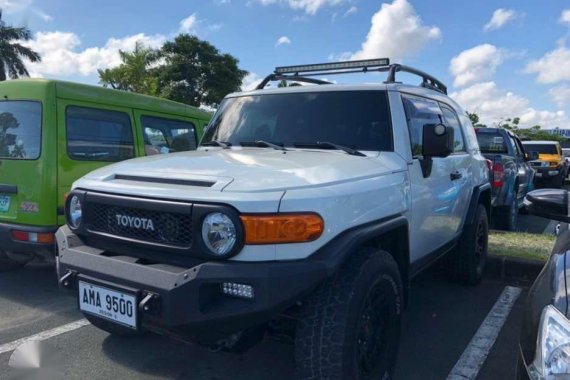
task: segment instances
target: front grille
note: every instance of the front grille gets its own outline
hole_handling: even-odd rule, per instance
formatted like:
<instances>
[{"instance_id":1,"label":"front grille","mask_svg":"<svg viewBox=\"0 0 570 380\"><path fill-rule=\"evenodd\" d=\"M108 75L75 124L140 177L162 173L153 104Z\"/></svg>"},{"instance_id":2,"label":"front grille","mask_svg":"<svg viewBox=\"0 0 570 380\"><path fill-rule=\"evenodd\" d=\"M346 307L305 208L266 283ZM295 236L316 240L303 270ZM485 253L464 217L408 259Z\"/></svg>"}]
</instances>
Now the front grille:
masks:
<instances>
[{"instance_id":1,"label":"front grille","mask_svg":"<svg viewBox=\"0 0 570 380\"><path fill-rule=\"evenodd\" d=\"M192 219L191 215L147 210L135 208L92 203L90 209L89 222L89 229L93 231L147 242L156 243L185 248L190 247L192 243Z\"/></svg>"}]
</instances>

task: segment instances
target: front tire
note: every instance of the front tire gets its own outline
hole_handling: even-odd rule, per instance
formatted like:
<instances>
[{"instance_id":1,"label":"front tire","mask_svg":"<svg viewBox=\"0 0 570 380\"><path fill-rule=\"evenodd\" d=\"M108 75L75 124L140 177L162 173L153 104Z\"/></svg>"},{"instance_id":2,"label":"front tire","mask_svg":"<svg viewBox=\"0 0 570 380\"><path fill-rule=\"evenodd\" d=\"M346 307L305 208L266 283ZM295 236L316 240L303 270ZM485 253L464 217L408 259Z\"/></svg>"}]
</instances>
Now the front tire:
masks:
<instances>
[{"instance_id":1,"label":"front tire","mask_svg":"<svg viewBox=\"0 0 570 380\"><path fill-rule=\"evenodd\" d=\"M448 255L448 269L451 279L465 285L475 285L479 283L482 278L488 250L488 222L486 208L479 203L473 223L464 227L464 229L456 248Z\"/></svg>"},{"instance_id":2,"label":"front tire","mask_svg":"<svg viewBox=\"0 0 570 380\"><path fill-rule=\"evenodd\" d=\"M315 379L380 380L392 378L396 361L401 327L401 316L403 301L403 289L398 266L389 253L369 248L359 250L353 255L340 271L320 286L307 300L297 327L295 347L297 378L301 380Z\"/></svg>"},{"instance_id":3,"label":"front tire","mask_svg":"<svg viewBox=\"0 0 570 380\"><path fill-rule=\"evenodd\" d=\"M31 259L25 256L22 256L21 259L14 259L14 256L10 254L3 250L0 250L0 272L5 272L15 270L25 266Z\"/></svg>"}]
</instances>

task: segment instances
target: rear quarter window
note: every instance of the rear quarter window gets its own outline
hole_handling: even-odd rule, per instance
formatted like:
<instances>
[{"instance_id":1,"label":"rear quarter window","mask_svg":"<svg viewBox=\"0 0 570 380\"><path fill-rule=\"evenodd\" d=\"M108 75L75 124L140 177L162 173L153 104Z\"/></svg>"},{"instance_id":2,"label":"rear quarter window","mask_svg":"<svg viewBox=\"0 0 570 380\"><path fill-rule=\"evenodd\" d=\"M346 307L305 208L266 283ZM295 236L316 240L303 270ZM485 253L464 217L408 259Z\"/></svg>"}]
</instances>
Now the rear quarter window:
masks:
<instances>
[{"instance_id":1,"label":"rear quarter window","mask_svg":"<svg viewBox=\"0 0 570 380\"><path fill-rule=\"evenodd\" d=\"M124 112L74 106L69 106L66 111L67 148L69 157L76 160L91 161L108 161L113 162L133 158L135 155L133 135L130 116Z\"/></svg>"},{"instance_id":2,"label":"rear quarter window","mask_svg":"<svg viewBox=\"0 0 570 380\"><path fill-rule=\"evenodd\" d=\"M18 159L31 160L40 158L41 144L42 107L40 102L34 101L23 101L8 100L4 101L0 101L0 158L9 159Z\"/></svg>"},{"instance_id":3,"label":"rear quarter window","mask_svg":"<svg viewBox=\"0 0 570 380\"><path fill-rule=\"evenodd\" d=\"M497 132L488 132L480 128L477 132L477 139L482 153L497 154L508 154L508 148L506 142L501 134Z\"/></svg>"}]
</instances>

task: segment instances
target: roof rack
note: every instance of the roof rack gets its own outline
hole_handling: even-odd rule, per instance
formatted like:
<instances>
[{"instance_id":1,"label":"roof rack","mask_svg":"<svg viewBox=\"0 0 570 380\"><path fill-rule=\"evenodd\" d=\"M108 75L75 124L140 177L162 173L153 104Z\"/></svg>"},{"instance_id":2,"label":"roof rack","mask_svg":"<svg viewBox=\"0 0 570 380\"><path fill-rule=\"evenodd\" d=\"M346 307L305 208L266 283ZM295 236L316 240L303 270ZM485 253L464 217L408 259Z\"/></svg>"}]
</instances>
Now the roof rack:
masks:
<instances>
[{"instance_id":1,"label":"roof rack","mask_svg":"<svg viewBox=\"0 0 570 380\"><path fill-rule=\"evenodd\" d=\"M412 67L398 64L391 64L388 58L334 62L329 63L287 66L277 67L273 73L264 78L256 88L256 90L262 90L269 82L279 80L290 80L314 84L330 84L332 83L324 80L310 78L314 76L344 74L353 73L364 73L372 71L383 72L388 72L388 77L384 83L396 83L396 72L405 72L419 76L423 79L420 86L447 94L447 86L433 76Z\"/></svg>"}]
</instances>

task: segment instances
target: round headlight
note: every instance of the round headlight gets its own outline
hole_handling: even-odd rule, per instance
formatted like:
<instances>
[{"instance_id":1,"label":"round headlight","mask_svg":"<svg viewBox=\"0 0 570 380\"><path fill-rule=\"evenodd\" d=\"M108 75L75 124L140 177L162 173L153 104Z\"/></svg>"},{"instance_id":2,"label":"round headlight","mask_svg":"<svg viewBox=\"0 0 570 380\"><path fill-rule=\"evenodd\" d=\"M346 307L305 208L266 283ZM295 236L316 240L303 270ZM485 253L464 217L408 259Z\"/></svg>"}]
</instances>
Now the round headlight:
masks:
<instances>
[{"instance_id":1,"label":"round headlight","mask_svg":"<svg viewBox=\"0 0 570 380\"><path fill-rule=\"evenodd\" d=\"M78 196L73 195L69 203L68 222L72 228L78 228L81 223L82 219L82 212L81 203Z\"/></svg>"},{"instance_id":2,"label":"round headlight","mask_svg":"<svg viewBox=\"0 0 570 380\"><path fill-rule=\"evenodd\" d=\"M236 243L236 227L230 218L226 215L219 212L207 214L202 225L202 237L204 242L211 253L217 256L223 256L229 253Z\"/></svg>"}]
</instances>

